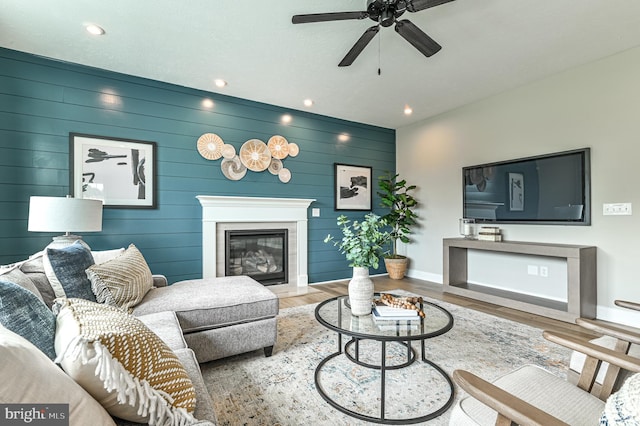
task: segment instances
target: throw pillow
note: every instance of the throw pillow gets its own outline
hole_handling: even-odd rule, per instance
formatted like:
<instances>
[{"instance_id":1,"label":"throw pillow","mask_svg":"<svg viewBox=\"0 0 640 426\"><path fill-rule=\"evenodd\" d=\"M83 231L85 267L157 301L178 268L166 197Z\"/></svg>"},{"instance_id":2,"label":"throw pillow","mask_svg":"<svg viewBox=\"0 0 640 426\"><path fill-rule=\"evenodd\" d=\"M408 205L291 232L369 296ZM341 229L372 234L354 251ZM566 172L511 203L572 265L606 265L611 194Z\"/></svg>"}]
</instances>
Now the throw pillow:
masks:
<instances>
[{"instance_id":1,"label":"throw pillow","mask_svg":"<svg viewBox=\"0 0 640 426\"><path fill-rule=\"evenodd\" d=\"M186 371L176 356L165 343L138 319L114 307L72 298L56 300L56 307L58 311L55 345L58 356L56 360L71 377L91 394L112 415L129 421L153 424L182 424L194 421L192 416L195 406L195 389Z\"/></svg>"},{"instance_id":2,"label":"throw pillow","mask_svg":"<svg viewBox=\"0 0 640 426\"><path fill-rule=\"evenodd\" d=\"M14 283L28 290L38 297L42 301L44 302L43 298L35 284L31 280L25 273L20 270L19 265L8 268L0 269L0 279L3 280Z\"/></svg>"},{"instance_id":3,"label":"throw pillow","mask_svg":"<svg viewBox=\"0 0 640 426\"><path fill-rule=\"evenodd\" d=\"M609 397L606 402L604 411L600 420L600 425L615 426L630 426L640 424L640 373L636 373L628 378L620 389Z\"/></svg>"},{"instance_id":4,"label":"throw pillow","mask_svg":"<svg viewBox=\"0 0 640 426\"><path fill-rule=\"evenodd\" d=\"M144 258L135 245L131 244L124 253L112 260L101 264L92 266L85 271L91 282L92 289L98 302L118 307L129 311L140 302L153 285L153 278L150 270Z\"/></svg>"},{"instance_id":5,"label":"throw pillow","mask_svg":"<svg viewBox=\"0 0 640 426\"><path fill-rule=\"evenodd\" d=\"M101 264L111 260L115 258L124 253L125 249L123 248L119 248L117 249L97 251L93 251L91 252L95 262L95 264Z\"/></svg>"},{"instance_id":6,"label":"throw pillow","mask_svg":"<svg viewBox=\"0 0 640 426\"><path fill-rule=\"evenodd\" d=\"M44 303L33 293L11 282L0 280L0 323L10 330L20 335L32 343L51 359L55 359L54 338L56 324L54 315Z\"/></svg>"},{"instance_id":7,"label":"throw pillow","mask_svg":"<svg viewBox=\"0 0 640 426\"><path fill-rule=\"evenodd\" d=\"M78 241L68 246L60 249L52 248L47 248L47 256L53 271L64 291L66 297L70 297L87 299L95 302L96 298L91 289L91 284L85 272L88 268L94 264L94 259L89 249Z\"/></svg>"},{"instance_id":8,"label":"throw pillow","mask_svg":"<svg viewBox=\"0 0 640 426\"><path fill-rule=\"evenodd\" d=\"M43 253L39 252L31 257L20 265L20 270L32 281L39 291L42 296L43 300L50 309L56 297L44 270L43 257Z\"/></svg>"},{"instance_id":9,"label":"throw pillow","mask_svg":"<svg viewBox=\"0 0 640 426\"><path fill-rule=\"evenodd\" d=\"M113 420L100 404L93 399L90 395L63 371L32 344L24 338L5 328L0 325L0 375L2 382L0 389L0 403L46 403L50 404L57 403L69 404L69 425L96 425L115 426Z\"/></svg>"}]
</instances>

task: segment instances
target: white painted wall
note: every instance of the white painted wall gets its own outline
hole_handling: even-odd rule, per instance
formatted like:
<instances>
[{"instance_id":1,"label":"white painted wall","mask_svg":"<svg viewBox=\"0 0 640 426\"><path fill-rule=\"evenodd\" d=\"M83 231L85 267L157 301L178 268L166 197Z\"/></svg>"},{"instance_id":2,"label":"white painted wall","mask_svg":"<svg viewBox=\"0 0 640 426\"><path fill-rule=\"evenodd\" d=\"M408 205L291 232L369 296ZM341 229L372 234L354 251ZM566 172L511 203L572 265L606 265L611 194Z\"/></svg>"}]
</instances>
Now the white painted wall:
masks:
<instances>
[{"instance_id":1,"label":"white painted wall","mask_svg":"<svg viewBox=\"0 0 640 426\"><path fill-rule=\"evenodd\" d=\"M422 203L419 210L422 226L414 235L414 242L403 248L411 259L410 276L442 283L442 238L458 236L458 219L462 214L462 184L461 167L591 146L592 188L592 226L500 225L507 240L592 245L598 246L598 318L636 325L640 324L640 315L614 306L614 299L640 301L640 48L636 48L443 114L397 131L397 169L403 178L419 186L415 196ZM602 216L602 203L631 202L636 213L632 216Z\"/></svg>"}]
</instances>

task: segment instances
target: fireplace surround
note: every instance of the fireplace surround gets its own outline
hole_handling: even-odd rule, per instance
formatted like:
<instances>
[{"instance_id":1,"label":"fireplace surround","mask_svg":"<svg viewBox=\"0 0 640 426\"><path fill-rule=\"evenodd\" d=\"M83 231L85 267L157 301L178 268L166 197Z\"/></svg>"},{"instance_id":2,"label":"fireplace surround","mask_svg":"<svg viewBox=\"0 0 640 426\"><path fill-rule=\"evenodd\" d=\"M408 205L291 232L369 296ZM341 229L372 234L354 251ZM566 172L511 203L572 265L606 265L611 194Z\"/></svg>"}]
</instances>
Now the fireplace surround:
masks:
<instances>
[{"instance_id":1,"label":"fireplace surround","mask_svg":"<svg viewBox=\"0 0 640 426\"><path fill-rule=\"evenodd\" d=\"M293 285L302 286L308 286L308 270L307 266L308 236L307 226L309 205L316 199L272 198L198 195L197 198L202 205L203 213L202 231L203 235L203 278L224 276L224 247L225 231L230 230L259 229L277 229L284 228L288 230L288 283Z\"/></svg>"}]
</instances>

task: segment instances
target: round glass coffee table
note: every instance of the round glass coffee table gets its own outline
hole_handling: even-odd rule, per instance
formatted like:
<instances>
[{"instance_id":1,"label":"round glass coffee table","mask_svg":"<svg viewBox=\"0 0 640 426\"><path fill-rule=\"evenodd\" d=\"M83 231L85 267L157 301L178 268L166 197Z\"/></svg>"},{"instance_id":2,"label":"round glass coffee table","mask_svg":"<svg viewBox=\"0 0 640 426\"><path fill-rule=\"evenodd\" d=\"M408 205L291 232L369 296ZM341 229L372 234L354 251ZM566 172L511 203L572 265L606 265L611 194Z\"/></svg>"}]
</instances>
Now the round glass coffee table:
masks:
<instances>
[{"instance_id":1,"label":"round glass coffee table","mask_svg":"<svg viewBox=\"0 0 640 426\"><path fill-rule=\"evenodd\" d=\"M453 327L453 318L449 312L436 304L424 301L421 307L426 315L418 320L401 320L393 321L387 320L382 323L374 320L371 315L352 317L347 296L339 296L322 302L316 307L315 316L320 324L338 333L337 351L324 358L316 368L314 378L317 391L328 403L338 410L353 417L374 423L395 424L409 424L427 421L441 415L452 405L454 395L452 381L443 369L425 357L425 340L444 334ZM448 399L439 407L431 409L428 413L408 418L388 418L385 407L387 391L386 375L387 371L401 369L409 366L416 361L416 352L410 343L418 340L421 351L421 361L427 364L448 389ZM326 392L322 385L322 372L328 362L343 354L349 361L366 368L380 370L380 416L374 416L353 410L339 403ZM372 341L380 344L380 363L362 361L361 341ZM406 351L402 362L387 366L387 350L390 345L402 345ZM350 338L343 347L342 335ZM428 389L424 392L428 395Z\"/></svg>"}]
</instances>

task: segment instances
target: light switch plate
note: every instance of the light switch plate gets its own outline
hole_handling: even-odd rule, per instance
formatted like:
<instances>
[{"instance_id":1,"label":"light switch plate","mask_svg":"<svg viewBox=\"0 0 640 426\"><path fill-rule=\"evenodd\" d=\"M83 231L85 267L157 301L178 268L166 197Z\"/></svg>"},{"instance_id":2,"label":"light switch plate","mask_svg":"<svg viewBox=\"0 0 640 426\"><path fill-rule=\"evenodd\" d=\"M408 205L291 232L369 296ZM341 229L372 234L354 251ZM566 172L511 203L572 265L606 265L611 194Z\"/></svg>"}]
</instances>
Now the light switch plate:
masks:
<instances>
[{"instance_id":1,"label":"light switch plate","mask_svg":"<svg viewBox=\"0 0 640 426\"><path fill-rule=\"evenodd\" d=\"M312 217L320 217L320 209L318 208L312 208Z\"/></svg>"}]
</instances>

